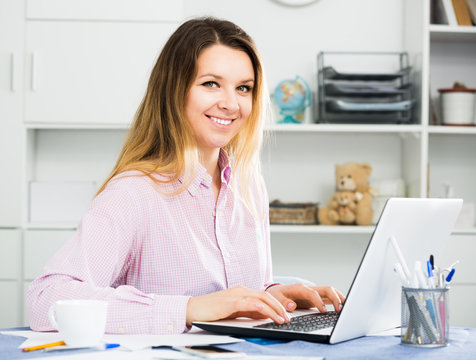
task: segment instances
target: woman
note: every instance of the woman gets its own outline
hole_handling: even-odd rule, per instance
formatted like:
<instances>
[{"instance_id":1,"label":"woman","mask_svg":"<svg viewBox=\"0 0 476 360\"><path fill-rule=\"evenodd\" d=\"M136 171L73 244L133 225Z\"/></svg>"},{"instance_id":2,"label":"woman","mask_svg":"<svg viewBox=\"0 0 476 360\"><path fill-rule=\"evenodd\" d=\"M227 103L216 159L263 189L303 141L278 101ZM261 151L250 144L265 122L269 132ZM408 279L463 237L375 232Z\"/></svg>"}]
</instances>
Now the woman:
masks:
<instances>
[{"instance_id":1,"label":"woman","mask_svg":"<svg viewBox=\"0 0 476 360\"><path fill-rule=\"evenodd\" d=\"M290 320L287 312L299 307L316 307L325 313L324 303L332 303L338 312L345 297L331 287L318 287L272 284L267 194L259 171L259 153L262 137L266 94L261 62L252 39L233 23L212 18L201 18L187 21L178 28L165 45L151 74L147 90L114 170L99 192L81 222L75 235L47 264L42 275L30 285L27 298L31 328L35 330L51 330L47 315L49 307L58 299L103 299L109 303L106 329L107 333L180 333L188 330L193 322L245 316L256 318L270 318L279 324Z\"/></svg>"}]
</instances>

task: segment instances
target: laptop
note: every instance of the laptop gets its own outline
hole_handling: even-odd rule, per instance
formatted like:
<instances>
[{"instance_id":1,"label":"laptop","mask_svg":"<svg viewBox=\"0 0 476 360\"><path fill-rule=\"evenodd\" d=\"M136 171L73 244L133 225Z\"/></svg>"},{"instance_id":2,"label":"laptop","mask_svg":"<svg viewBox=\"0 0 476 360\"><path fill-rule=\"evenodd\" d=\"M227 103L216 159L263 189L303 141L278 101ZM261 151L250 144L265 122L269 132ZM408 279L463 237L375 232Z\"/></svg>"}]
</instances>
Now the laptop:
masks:
<instances>
[{"instance_id":1,"label":"laptop","mask_svg":"<svg viewBox=\"0 0 476 360\"><path fill-rule=\"evenodd\" d=\"M389 238L394 237L411 271L413 271L415 261L426 263L432 253L437 261L447 239L448 240L464 201L457 199L390 198L385 205L346 297L346 301L340 314L335 315L334 324L325 328L311 331L303 330L290 330L279 326L269 319L257 320L246 318L208 322L194 321L193 325L211 332L236 336L308 341L333 344L379 332L401 327L401 280L394 271L394 264L400 261ZM316 309L305 309L289 313L291 318L309 314L313 317L323 317Z\"/></svg>"}]
</instances>

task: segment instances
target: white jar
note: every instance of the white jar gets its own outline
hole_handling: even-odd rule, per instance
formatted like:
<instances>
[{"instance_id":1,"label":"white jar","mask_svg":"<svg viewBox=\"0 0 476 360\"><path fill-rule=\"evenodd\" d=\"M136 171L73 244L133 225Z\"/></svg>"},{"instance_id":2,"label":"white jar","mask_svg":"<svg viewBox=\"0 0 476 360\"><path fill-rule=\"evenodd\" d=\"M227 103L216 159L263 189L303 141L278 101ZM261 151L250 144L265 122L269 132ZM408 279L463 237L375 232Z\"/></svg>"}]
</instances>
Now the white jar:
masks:
<instances>
[{"instance_id":1,"label":"white jar","mask_svg":"<svg viewBox=\"0 0 476 360\"><path fill-rule=\"evenodd\" d=\"M440 95L442 114L442 121L443 125L468 126L474 126L475 124L476 89L464 88L447 88L445 89L439 89Z\"/></svg>"}]
</instances>

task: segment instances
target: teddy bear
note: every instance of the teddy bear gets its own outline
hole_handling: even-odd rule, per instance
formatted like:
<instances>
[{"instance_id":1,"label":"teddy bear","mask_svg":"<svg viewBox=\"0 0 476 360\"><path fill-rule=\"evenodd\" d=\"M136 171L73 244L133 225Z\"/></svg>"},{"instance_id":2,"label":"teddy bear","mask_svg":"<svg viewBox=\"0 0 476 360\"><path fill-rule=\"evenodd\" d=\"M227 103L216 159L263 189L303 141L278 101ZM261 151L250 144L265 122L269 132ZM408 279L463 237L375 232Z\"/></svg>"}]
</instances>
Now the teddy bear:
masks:
<instances>
[{"instance_id":1,"label":"teddy bear","mask_svg":"<svg viewBox=\"0 0 476 360\"><path fill-rule=\"evenodd\" d=\"M372 169L370 165L365 162L361 163L349 162L342 165L336 165L335 171L336 177L336 192L330 199L327 207L320 208L318 212L318 217L320 224L325 225L351 224L362 225L371 225L373 216L372 199L376 192L369 186L369 179ZM347 208L340 209L339 204L337 200L339 192L351 192L355 194L355 209ZM349 213L349 211L354 213L355 219L351 221L352 216ZM339 211L343 217L343 221L340 220Z\"/></svg>"},{"instance_id":2,"label":"teddy bear","mask_svg":"<svg viewBox=\"0 0 476 360\"><path fill-rule=\"evenodd\" d=\"M353 192L349 191L339 191L334 194L329 202L328 207L328 218L336 224L348 224L350 225L355 224L356 216L355 212L358 202L360 198L360 193Z\"/></svg>"}]
</instances>

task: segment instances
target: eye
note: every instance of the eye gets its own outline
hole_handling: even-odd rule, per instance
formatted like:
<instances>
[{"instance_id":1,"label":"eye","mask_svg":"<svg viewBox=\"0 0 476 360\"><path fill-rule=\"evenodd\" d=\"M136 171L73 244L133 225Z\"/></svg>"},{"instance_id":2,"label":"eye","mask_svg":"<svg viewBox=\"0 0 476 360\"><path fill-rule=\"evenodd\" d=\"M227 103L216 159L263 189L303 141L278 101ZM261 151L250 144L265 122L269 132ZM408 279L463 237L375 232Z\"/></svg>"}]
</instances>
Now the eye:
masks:
<instances>
[{"instance_id":1,"label":"eye","mask_svg":"<svg viewBox=\"0 0 476 360\"><path fill-rule=\"evenodd\" d=\"M238 91L247 93L251 91L252 89L252 87L247 85L241 85L237 87L237 89Z\"/></svg>"},{"instance_id":2,"label":"eye","mask_svg":"<svg viewBox=\"0 0 476 360\"><path fill-rule=\"evenodd\" d=\"M214 81L207 81L202 84L203 86L213 88L218 87L218 83Z\"/></svg>"}]
</instances>

